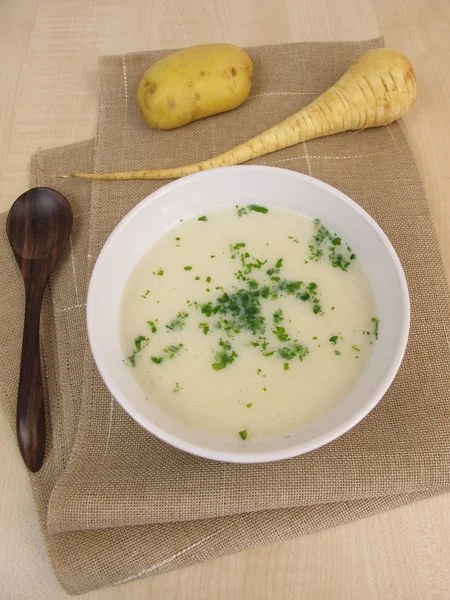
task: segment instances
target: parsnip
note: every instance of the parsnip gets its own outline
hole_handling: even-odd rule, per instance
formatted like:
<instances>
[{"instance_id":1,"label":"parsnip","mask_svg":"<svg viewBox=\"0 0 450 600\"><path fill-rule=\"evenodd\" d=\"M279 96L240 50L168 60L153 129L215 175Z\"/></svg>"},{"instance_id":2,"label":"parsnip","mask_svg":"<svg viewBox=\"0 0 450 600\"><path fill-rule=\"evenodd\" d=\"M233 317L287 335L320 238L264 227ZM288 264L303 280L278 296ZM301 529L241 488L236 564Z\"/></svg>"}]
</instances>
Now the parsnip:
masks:
<instances>
[{"instance_id":1,"label":"parsnip","mask_svg":"<svg viewBox=\"0 0 450 600\"><path fill-rule=\"evenodd\" d=\"M84 173L72 173L72 177L95 180L166 179L178 178L207 169L240 164L284 148L319 137L351 130L356 130L387 125L404 115L415 103L417 93L416 80L412 65L406 57L395 50L387 49L377 49L368 52L355 62L345 74L331 87L310 104L282 122L228 151L205 161L180 167L165 169L92 174Z\"/></svg>"}]
</instances>

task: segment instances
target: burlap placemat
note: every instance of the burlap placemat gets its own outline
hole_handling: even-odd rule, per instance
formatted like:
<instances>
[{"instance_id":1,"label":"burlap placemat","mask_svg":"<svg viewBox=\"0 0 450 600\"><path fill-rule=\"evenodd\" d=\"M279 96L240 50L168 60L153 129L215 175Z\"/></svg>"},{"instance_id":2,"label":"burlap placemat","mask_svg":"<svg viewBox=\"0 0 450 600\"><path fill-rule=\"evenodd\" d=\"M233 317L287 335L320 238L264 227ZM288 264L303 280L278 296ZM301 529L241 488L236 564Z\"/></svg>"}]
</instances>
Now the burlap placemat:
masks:
<instances>
[{"instance_id":1,"label":"burlap placemat","mask_svg":"<svg viewBox=\"0 0 450 600\"><path fill-rule=\"evenodd\" d=\"M102 586L121 583L256 545L308 533L408 503L445 490L448 485L445 458L448 454L448 433L444 429L449 408L444 399L448 381L448 349L443 342L448 321L447 294L430 217L409 149L398 126L391 132L394 138L372 139L370 152L362 151L358 133L346 154L339 139L328 153L297 148L297 154L276 154L271 165L280 159L307 172L309 163L315 175L314 164L328 164L323 178L350 193L351 188L339 184L342 172L368 170L367 190L354 197L366 207L373 194L383 206L371 211L394 241L406 267L409 281L426 278L413 289L418 296L413 314L414 327L409 354L415 353L403 367L402 392L386 397L364 431L341 447L316 456L303 470L291 460L279 465L286 471L246 468L221 470L221 477L228 478L228 490L217 486L216 464L195 460L155 442L132 423L96 382L88 351L83 358L85 322L84 313L88 266L100 247L97 235L108 235L101 222L93 223L91 243L88 249L90 184L70 181L58 182L58 189L70 199L75 211L75 226L71 244L59 266L46 299L43 318L44 377L51 399L51 423L44 468L31 478L52 563L62 585L73 594ZM4 297L1 307L0 365L2 376L2 402L13 423L19 358L23 304L22 284L3 233L0 248ZM39 153L33 164L32 185L54 184L48 173L93 169L94 142ZM200 518L210 514L229 514L220 518L66 533L49 534L45 524L48 499L67 461L81 413L79 432L69 467L54 492L52 509L63 516L48 517L62 529L74 529L75 503L66 513L59 504L72 493L79 505L82 529L132 523L131 514L138 512L137 522L156 520ZM171 476L170 461L182 472L186 468L204 490L195 498L187 477L182 478L178 486L151 489L145 479L136 503L135 487L117 494L114 488L127 483L124 472L145 455L145 460L162 462L150 471L161 480ZM105 192L114 203L109 209L103 205L101 215L110 219L110 229L128 208L156 186L147 182L123 187L95 184L91 207L95 218ZM270 50L298 57L304 68L329 56L341 56L340 72L361 52L378 42L360 44L300 45ZM312 492L301 495L298 489L316 484L321 501L331 503L232 515L239 510L286 505L268 478L275 477L285 492L300 502L314 503ZM85 435L93 433L88 420L95 419L95 435L109 430L109 441L98 455L96 444ZM331 479L332 493L324 491L328 484L326 478L339 468L333 452L339 452L345 486ZM405 217L389 225L389 203L398 202ZM109 454L120 438L124 462L109 461ZM270 494L261 486L251 489L250 500L238 501L259 478L265 478ZM272 94L285 99L285 89L278 87L257 97L273 102ZM387 153L388 161L369 163L362 154L373 154ZM119 165L120 152L115 149L117 168L140 165L136 157ZM349 479L343 471L349 467L358 469L361 460L365 468ZM102 106L110 108L111 96L106 96L102 76ZM129 84L128 61L143 60L135 56L122 58ZM385 477L390 485L380 481L377 489L365 480ZM385 190L399 178L404 186L394 186L388 201ZM275 104L269 109L276 118L283 113ZM376 492L371 499L364 496L365 485ZM254 49L255 57L268 55L267 49ZM384 458L372 469L368 458ZM162 503L152 494L169 493ZM324 479L310 477L314 466ZM147 501L157 507L146 511L141 506ZM185 501L190 505L188 514L180 507ZM336 501L350 497L363 498L350 502ZM92 382L96 396L86 394ZM395 140L403 157L399 164ZM185 150L181 157L198 158ZM412 376L415 387L404 387ZM106 117L103 109L99 137ZM421 383L412 373L419 368ZM355 489L351 492L344 488L349 482ZM264 497L262 504L257 497L258 489ZM81 407L80 400L83 380L85 384ZM391 407L382 419L385 404ZM95 462L97 471L90 469L90 461ZM325 460L335 465L330 472ZM409 435L402 433L402 427L410 429ZM206 137L203 150L209 154ZM88 477L83 478L83 460ZM208 500L208 487L214 499ZM394 236L397 227L404 231ZM79 484L85 490L78 495ZM4 232L4 216L0 224Z\"/></svg>"},{"instance_id":2,"label":"burlap placemat","mask_svg":"<svg viewBox=\"0 0 450 600\"><path fill-rule=\"evenodd\" d=\"M410 346L395 384L374 412L350 433L318 451L287 461L265 465L233 465L206 461L178 451L155 439L126 416L106 390L87 350L84 373L83 410L75 454L51 498L48 515L48 526L55 532L218 517L245 512L375 497L439 488L448 478L448 433L443 414L449 410L446 381L450 382L450 355L445 334L449 320L448 297L433 229L413 158L398 123L390 127L320 139L263 158L262 163L285 166L309 173L342 189L373 215L391 238L404 264L413 300L413 321ZM328 44L299 44L251 49L255 75L250 98L239 110L168 132L152 131L143 123L134 95L143 71L164 53L143 54L103 58L100 65L100 121L95 166L97 171L139 169L146 166L162 167L193 162L222 151L291 114L331 84L362 52L380 43L376 41L332 46ZM133 205L162 182L98 182L93 185L90 254L95 258L115 225Z\"/></svg>"}]
</instances>

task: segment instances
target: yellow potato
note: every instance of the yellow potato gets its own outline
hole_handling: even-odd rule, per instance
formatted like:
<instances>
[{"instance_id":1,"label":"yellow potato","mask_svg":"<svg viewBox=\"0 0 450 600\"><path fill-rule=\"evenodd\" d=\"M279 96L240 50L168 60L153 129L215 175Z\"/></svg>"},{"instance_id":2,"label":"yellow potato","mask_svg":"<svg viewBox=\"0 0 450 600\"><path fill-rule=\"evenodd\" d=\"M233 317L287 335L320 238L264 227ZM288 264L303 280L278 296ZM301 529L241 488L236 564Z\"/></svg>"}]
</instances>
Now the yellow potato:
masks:
<instances>
[{"instance_id":1,"label":"yellow potato","mask_svg":"<svg viewBox=\"0 0 450 600\"><path fill-rule=\"evenodd\" d=\"M232 45L224 44L211 44L191 47L177 52L157 62L147 70L140 83L137 92L137 99L144 119L150 126L160 129L172 129L202 118L233 109L242 104L249 94L253 67L251 59L244 50Z\"/></svg>"}]
</instances>

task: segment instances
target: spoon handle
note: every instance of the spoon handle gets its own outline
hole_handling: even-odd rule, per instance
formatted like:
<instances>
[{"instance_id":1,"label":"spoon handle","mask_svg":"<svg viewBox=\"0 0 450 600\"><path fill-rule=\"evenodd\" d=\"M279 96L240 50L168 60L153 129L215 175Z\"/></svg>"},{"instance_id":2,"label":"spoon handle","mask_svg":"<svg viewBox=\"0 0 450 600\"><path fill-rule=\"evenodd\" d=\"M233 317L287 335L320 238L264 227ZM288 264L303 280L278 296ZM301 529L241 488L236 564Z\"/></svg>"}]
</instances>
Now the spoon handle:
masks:
<instances>
[{"instance_id":1,"label":"spoon handle","mask_svg":"<svg viewBox=\"0 0 450 600\"><path fill-rule=\"evenodd\" d=\"M40 315L43 295L45 286L35 281L28 286L26 297L26 305L18 395L16 427L19 446L23 458L30 471L35 472L39 470L43 461L45 445L45 415L44 400L41 371L39 336Z\"/></svg>"}]
</instances>

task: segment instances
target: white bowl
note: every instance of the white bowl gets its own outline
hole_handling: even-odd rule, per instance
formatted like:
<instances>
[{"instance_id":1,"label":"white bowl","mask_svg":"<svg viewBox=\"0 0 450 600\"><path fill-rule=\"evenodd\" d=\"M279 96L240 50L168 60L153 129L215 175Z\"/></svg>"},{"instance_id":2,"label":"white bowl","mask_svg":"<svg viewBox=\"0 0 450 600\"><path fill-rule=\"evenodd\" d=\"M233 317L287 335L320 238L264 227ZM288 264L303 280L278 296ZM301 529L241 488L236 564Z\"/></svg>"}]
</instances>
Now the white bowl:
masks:
<instances>
[{"instance_id":1,"label":"white bowl","mask_svg":"<svg viewBox=\"0 0 450 600\"><path fill-rule=\"evenodd\" d=\"M408 340L410 312L407 284L399 259L383 231L367 213L340 191L311 177L284 169L260 166L239 166L212 170L193 175L168 184L146 198L124 217L108 239L98 258L90 281L87 303L87 327L92 352L99 371L107 387L126 412L138 423L160 439L180 449L198 456L221 461L241 463L267 462L293 457L320 447L348 431L372 410L390 386L401 364ZM267 441L236 441L216 439L192 429L162 411L157 404L147 400L128 368L124 365L119 333L119 312L122 295L130 273L151 245L163 234L184 219L200 215L222 207L255 203L274 206L309 217L322 219L331 230L339 232L355 250L371 284L375 299L376 312L381 322L381 333L367 367L350 393L327 415L289 437Z\"/></svg>"}]
</instances>

